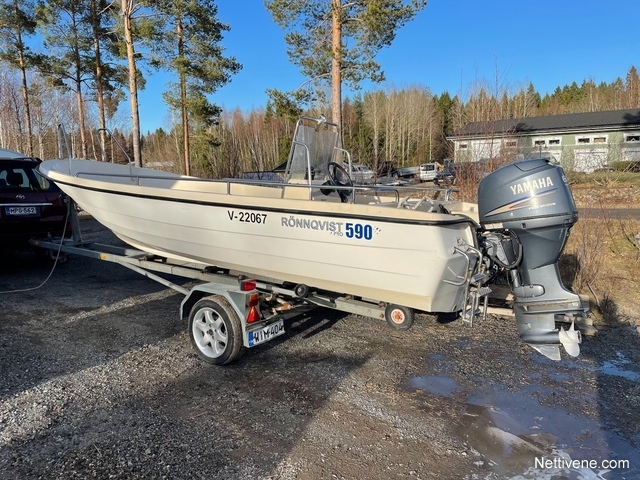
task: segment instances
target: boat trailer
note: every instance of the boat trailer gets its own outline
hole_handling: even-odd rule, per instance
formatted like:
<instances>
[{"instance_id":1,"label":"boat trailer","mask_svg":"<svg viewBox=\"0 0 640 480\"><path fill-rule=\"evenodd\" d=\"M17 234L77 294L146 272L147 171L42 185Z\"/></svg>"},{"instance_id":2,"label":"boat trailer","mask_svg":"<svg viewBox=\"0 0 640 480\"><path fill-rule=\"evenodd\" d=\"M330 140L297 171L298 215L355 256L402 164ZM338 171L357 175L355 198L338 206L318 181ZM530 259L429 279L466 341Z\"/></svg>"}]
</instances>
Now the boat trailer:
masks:
<instances>
[{"instance_id":1,"label":"boat trailer","mask_svg":"<svg viewBox=\"0 0 640 480\"><path fill-rule=\"evenodd\" d=\"M32 240L33 247L47 249L52 259L68 255L77 255L118 264L174 290L184 295L180 308L180 318L188 321L188 329L192 344L200 358L211 364L224 365L239 359L247 349L269 341L285 333L284 320L304 313L318 306L378 319L385 319L390 326L399 330L408 330L414 322L414 311L407 307L360 299L325 291L316 291L303 284L294 284L273 279L263 279L241 273L192 262L185 262L163 257L132 248L83 241L74 202L69 198L72 237L67 239ZM173 276L203 282L188 289L164 277Z\"/></svg>"}]
</instances>

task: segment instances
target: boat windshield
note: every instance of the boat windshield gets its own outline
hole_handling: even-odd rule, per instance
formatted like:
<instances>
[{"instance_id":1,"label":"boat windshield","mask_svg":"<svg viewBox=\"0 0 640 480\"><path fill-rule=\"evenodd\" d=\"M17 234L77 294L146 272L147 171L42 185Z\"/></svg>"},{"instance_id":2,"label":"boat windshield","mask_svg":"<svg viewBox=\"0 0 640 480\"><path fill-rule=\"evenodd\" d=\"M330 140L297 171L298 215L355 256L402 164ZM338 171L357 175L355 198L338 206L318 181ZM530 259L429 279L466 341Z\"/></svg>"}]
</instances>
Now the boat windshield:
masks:
<instances>
[{"instance_id":1,"label":"boat windshield","mask_svg":"<svg viewBox=\"0 0 640 480\"><path fill-rule=\"evenodd\" d=\"M337 125L321 120L303 117L297 124L289 158L286 175L286 182L303 180L309 182L309 172L311 172L311 180L323 181L327 178L328 168L328 163L335 161L334 157L337 145L339 133Z\"/></svg>"}]
</instances>

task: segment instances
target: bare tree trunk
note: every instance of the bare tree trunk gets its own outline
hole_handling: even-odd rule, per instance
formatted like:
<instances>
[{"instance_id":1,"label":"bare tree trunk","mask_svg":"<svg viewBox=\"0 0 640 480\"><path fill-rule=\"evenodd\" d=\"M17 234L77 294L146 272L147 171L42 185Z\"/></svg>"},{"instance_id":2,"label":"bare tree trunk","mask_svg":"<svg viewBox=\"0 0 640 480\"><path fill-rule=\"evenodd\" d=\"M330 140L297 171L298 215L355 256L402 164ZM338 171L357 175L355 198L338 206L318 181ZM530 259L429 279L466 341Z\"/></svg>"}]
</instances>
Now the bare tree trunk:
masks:
<instances>
[{"instance_id":1,"label":"bare tree trunk","mask_svg":"<svg viewBox=\"0 0 640 480\"><path fill-rule=\"evenodd\" d=\"M81 81L77 79L77 86L76 97L78 109L78 121L79 125L81 146L82 158L87 158L88 156L86 136L86 131L84 113L84 106L81 87Z\"/></svg>"},{"instance_id":2,"label":"bare tree trunk","mask_svg":"<svg viewBox=\"0 0 640 480\"><path fill-rule=\"evenodd\" d=\"M183 141L185 169L185 174L190 176L190 154L189 131L189 127L187 107L186 76L183 67L180 67L180 83L181 111L182 119ZM184 51L184 45L182 21L178 17L176 28L178 47L178 57L182 58Z\"/></svg>"},{"instance_id":3,"label":"bare tree trunk","mask_svg":"<svg viewBox=\"0 0 640 480\"><path fill-rule=\"evenodd\" d=\"M135 166L141 166L140 135L139 109L137 91L136 69L135 58L135 50L133 40L132 25L131 23L134 5L132 0L121 0L121 8L124 25L124 30L128 64L129 74L129 86L130 102L132 125L132 142Z\"/></svg>"},{"instance_id":4,"label":"bare tree trunk","mask_svg":"<svg viewBox=\"0 0 640 480\"><path fill-rule=\"evenodd\" d=\"M369 121L372 128L372 134L373 152L376 169L376 171L381 160L380 158L381 154L380 150L381 122L382 124L381 111L381 96L383 96L382 92L376 92L368 96L368 101L364 104L365 113L370 119ZM393 160L388 157L383 160Z\"/></svg>"},{"instance_id":5,"label":"bare tree trunk","mask_svg":"<svg viewBox=\"0 0 640 480\"><path fill-rule=\"evenodd\" d=\"M16 131L13 132L14 142L10 142L9 147L17 150L22 150L23 127L20 118L20 110L18 98L14 88L11 88L10 95L10 105L13 110L13 114L16 120ZM16 146L11 147L11 144Z\"/></svg>"},{"instance_id":6,"label":"bare tree trunk","mask_svg":"<svg viewBox=\"0 0 640 480\"><path fill-rule=\"evenodd\" d=\"M99 17L97 11L99 7L95 0L92 0L91 5L91 11L93 32L94 50L96 65L96 92L99 117L99 126L100 130L99 135L100 143L102 147L101 149L102 161L107 161L106 152L106 138L104 129L106 128L105 110L104 101L104 92L102 80L102 70L101 55L99 37Z\"/></svg>"},{"instance_id":7,"label":"bare tree trunk","mask_svg":"<svg viewBox=\"0 0 640 480\"><path fill-rule=\"evenodd\" d=\"M19 66L21 74L22 88L22 94L24 106L25 123L27 128L27 152L28 156L33 156L32 131L28 90L26 71L26 63L23 52L23 46L21 28L19 25L17 28L17 38L19 46L18 50L19 54ZM19 15L18 0L13 1L16 18Z\"/></svg>"},{"instance_id":8,"label":"bare tree trunk","mask_svg":"<svg viewBox=\"0 0 640 480\"><path fill-rule=\"evenodd\" d=\"M331 68L332 90L332 121L341 126L341 63L342 47L341 43L342 29L342 9L341 0L332 0L332 55Z\"/></svg>"}]
</instances>

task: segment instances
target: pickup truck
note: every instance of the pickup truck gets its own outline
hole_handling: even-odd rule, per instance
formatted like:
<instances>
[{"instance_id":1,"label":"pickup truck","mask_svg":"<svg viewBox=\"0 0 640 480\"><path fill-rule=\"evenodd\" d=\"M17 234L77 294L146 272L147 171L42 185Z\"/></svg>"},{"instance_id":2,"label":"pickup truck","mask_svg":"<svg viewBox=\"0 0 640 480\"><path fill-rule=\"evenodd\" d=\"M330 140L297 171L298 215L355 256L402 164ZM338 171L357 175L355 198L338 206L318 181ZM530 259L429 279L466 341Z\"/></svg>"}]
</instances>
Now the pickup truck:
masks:
<instances>
[{"instance_id":1,"label":"pickup truck","mask_svg":"<svg viewBox=\"0 0 640 480\"><path fill-rule=\"evenodd\" d=\"M350 176L355 184L364 185L373 184L375 181L375 172L368 167L364 165L353 164L351 168Z\"/></svg>"}]
</instances>

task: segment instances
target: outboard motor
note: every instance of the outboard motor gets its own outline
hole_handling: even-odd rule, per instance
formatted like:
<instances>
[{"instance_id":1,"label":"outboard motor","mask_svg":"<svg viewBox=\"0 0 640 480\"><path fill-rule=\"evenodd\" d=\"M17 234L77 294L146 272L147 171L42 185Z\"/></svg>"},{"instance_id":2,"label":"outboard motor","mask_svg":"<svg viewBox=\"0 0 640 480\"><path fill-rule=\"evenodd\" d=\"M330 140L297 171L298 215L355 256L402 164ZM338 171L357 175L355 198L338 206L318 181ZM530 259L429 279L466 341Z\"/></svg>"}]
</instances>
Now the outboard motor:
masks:
<instances>
[{"instance_id":1,"label":"outboard motor","mask_svg":"<svg viewBox=\"0 0 640 480\"><path fill-rule=\"evenodd\" d=\"M525 342L551 359L560 360L559 344L562 344L571 356L579 355L580 332L575 330L574 321L584 319L589 308L578 295L564 287L560 278L557 262L568 238L570 229L578 219L578 214L562 168L552 164L546 159L531 159L507 165L496 170L480 182L478 193L479 220L484 232L485 246L487 253L500 268L508 271L514 296L513 307L520 336ZM556 322L567 322L571 324L569 329L556 328Z\"/></svg>"}]
</instances>

